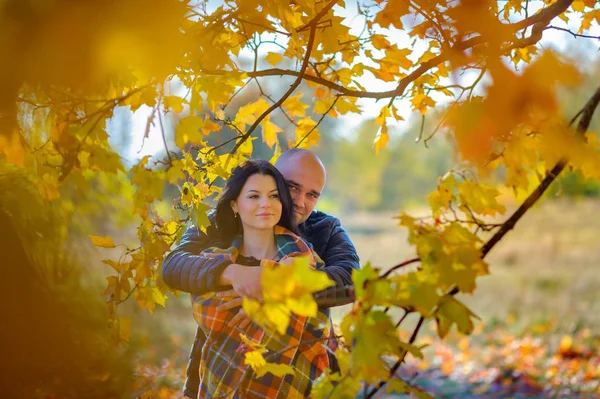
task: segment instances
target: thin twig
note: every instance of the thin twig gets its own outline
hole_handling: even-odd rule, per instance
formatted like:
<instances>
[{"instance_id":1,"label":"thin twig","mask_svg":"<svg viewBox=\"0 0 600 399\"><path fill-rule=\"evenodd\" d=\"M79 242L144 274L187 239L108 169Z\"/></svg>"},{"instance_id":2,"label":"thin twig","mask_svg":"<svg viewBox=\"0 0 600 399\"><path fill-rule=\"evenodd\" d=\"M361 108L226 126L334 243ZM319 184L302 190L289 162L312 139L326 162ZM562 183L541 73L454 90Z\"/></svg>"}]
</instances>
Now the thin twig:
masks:
<instances>
[{"instance_id":1,"label":"thin twig","mask_svg":"<svg viewBox=\"0 0 600 399\"><path fill-rule=\"evenodd\" d=\"M339 100L340 96L336 96L335 100L332 102L331 106L327 109L325 113L323 113L321 117L315 126L307 133L305 135L295 146L295 148L299 147L306 138L318 127L328 113L330 112L337 102Z\"/></svg>"},{"instance_id":2,"label":"thin twig","mask_svg":"<svg viewBox=\"0 0 600 399\"><path fill-rule=\"evenodd\" d=\"M169 165L173 164L172 163L172 158L167 144L164 127L160 110L158 112L159 127L160 126L162 138L166 153L169 161Z\"/></svg>"},{"instance_id":3,"label":"thin twig","mask_svg":"<svg viewBox=\"0 0 600 399\"><path fill-rule=\"evenodd\" d=\"M552 29L562 31L571 34L573 37L578 38L578 37L585 38L600 40L600 36L595 36L580 34L573 32L568 29L549 25L544 30L548 29Z\"/></svg>"}]
</instances>

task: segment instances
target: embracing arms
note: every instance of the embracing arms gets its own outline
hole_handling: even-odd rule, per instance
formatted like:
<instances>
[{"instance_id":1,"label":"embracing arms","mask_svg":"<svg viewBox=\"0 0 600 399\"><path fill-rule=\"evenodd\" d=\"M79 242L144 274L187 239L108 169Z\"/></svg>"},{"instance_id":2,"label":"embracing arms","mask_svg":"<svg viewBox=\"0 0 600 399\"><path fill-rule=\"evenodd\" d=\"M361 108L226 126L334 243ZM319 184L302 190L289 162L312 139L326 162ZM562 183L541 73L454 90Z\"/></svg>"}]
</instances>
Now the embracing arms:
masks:
<instances>
[{"instance_id":1,"label":"embracing arms","mask_svg":"<svg viewBox=\"0 0 600 399\"><path fill-rule=\"evenodd\" d=\"M191 226L186 231L182 237L180 243L165 259L163 263L162 276L164 281L170 288L190 293L194 295L201 295L211 291L223 290L224 286L221 281L221 276L223 272L231 263L230 261L202 256L201 252L211 245L209 237L212 234L216 234L213 227L209 227L206 235L196 226Z\"/></svg>"},{"instance_id":2,"label":"embracing arms","mask_svg":"<svg viewBox=\"0 0 600 399\"><path fill-rule=\"evenodd\" d=\"M320 306L325 307L331 307L343 305L353 302L354 298L353 291L353 285L351 277L352 270L360 268L359 258L357 252L348 235L342 227L338 219L330 216L326 228L320 229L316 228L312 231L308 232L311 237L315 247L325 264L324 270L335 285L315 294L315 299ZM321 234L321 237L314 235Z\"/></svg>"}]
</instances>

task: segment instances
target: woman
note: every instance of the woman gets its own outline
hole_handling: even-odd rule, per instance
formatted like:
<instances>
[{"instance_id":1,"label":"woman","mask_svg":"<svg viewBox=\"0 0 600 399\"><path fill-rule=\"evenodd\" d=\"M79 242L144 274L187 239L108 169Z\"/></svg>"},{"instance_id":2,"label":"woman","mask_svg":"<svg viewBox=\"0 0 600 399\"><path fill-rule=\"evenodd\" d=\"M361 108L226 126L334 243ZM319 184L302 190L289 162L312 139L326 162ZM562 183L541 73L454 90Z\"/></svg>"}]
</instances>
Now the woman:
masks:
<instances>
[{"instance_id":1,"label":"woman","mask_svg":"<svg viewBox=\"0 0 600 399\"><path fill-rule=\"evenodd\" d=\"M201 296L192 296L194 316L207 338L202 351L200 373L200 398L250 398L307 397L311 387L311 381L318 377L329 365L325 344L329 333L329 310L320 310L316 318L293 316L285 335L281 335L274 330L265 330L253 323L243 331L237 328L228 326L228 322L238 313L238 309L217 311L219 305L229 301L232 297L218 297L211 293ZM257 267L277 267L277 263L287 263L291 257L300 255L309 256L318 269L324 265L305 241L294 233L293 206L290 194L284 179L274 166L267 162L250 160L235 169L227 182L216 209L216 223L220 238L218 247L209 248L201 254L210 257L221 257L232 262ZM268 362L291 365L296 373L279 378L269 373L258 379L244 362L244 345L239 333L266 347L268 352L264 355ZM223 271L222 282L230 283L227 273ZM223 285L223 290L231 288Z\"/></svg>"}]
</instances>

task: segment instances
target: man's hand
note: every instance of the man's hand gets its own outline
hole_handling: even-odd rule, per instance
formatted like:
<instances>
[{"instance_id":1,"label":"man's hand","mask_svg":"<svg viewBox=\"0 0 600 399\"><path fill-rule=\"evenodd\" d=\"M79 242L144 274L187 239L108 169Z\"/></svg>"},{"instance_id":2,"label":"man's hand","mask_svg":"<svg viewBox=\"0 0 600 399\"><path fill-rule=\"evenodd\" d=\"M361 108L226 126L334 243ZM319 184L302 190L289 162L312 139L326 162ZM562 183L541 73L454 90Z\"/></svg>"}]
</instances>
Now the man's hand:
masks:
<instances>
[{"instance_id":1,"label":"man's hand","mask_svg":"<svg viewBox=\"0 0 600 399\"><path fill-rule=\"evenodd\" d=\"M217 293L215 297L235 297L235 298L218 306L216 310L220 312L242 306L243 302L243 298L238 295L235 290L230 290ZM236 315L229 321L227 325L232 328L237 327L243 330L253 321L245 313L241 308Z\"/></svg>"},{"instance_id":2,"label":"man's hand","mask_svg":"<svg viewBox=\"0 0 600 399\"><path fill-rule=\"evenodd\" d=\"M262 294L261 277L263 268L259 266L246 266L233 263L224 270L221 276L221 283L224 285L231 285L236 294L242 297L247 297L258 300L262 300Z\"/></svg>"}]
</instances>

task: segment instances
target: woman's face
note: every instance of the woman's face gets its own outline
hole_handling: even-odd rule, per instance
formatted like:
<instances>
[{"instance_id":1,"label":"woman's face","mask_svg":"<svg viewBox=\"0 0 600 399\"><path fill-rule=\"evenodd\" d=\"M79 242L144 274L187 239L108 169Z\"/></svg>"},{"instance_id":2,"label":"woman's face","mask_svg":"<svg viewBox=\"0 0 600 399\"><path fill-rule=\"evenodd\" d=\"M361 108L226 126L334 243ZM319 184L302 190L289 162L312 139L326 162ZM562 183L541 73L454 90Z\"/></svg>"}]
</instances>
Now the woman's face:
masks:
<instances>
[{"instance_id":1,"label":"woman's face","mask_svg":"<svg viewBox=\"0 0 600 399\"><path fill-rule=\"evenodd\" d=\"M241 191L237 199L231 202L232 209L241 219L242 224L245 230L252 229L272 229L279 222L282 212L282 205L280 200L278 190L274 178L268 175L254 174L248 178Z\"/></svg>"}]
</instances>

